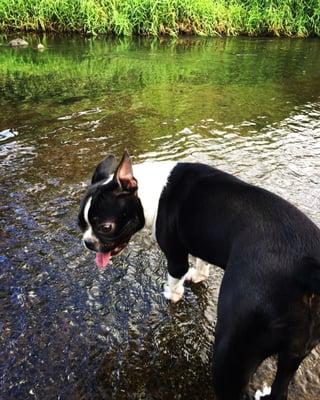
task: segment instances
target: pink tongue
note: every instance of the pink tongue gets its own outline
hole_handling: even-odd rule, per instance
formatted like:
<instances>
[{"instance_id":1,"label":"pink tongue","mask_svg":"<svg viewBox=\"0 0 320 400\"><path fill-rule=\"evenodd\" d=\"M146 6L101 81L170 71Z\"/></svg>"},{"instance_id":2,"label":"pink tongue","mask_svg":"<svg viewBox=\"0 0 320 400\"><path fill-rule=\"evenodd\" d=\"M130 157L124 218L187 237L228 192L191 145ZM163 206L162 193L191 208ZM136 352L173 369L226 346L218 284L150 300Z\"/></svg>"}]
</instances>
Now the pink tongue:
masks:
<instances>
[{"instance_id":1,"label":"pink tongue","mask_svg":"<svg viewBox=\"0 0 320 400\"><path fill-rule=\"evenodd\" d=\"M108 264L111 257L111 252L106 253L98 252L96 255L96 264L100 270L104 270L105 268Z\"/></svg>"}]
</instances>

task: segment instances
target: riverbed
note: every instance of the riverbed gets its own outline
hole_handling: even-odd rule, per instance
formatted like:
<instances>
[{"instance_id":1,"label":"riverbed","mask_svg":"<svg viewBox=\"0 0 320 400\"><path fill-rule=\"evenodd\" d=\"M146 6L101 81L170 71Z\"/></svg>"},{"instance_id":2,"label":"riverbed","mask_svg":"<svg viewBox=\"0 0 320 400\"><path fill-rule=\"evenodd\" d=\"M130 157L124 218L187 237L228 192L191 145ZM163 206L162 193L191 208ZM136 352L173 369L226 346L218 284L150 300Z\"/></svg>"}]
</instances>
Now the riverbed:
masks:
<instances>
[{"instance_id":1,"label":"riverbed","mask_svg":"<svg viewBox=\"0 0 320 400\"><path fill-rule=\"evenodd\" d=\"M77 222L79 203L96 164L110 152L120 158L124 148L128 149L135 163L151 160L184 160L206 162L279 194L303 210L315 223L320 224L320 42L316 39L227 38L201 39L188 38L171 40L81 38L77 37L40 37L29 35L29 47L15 49L6 45L11 37L0 37L0 192L0 268L0 374L1 399L50 399L181 400L214 399L210 377L217 299L222 272L213 266L207 283L186 285L185 299L174 305L167 302L161 294L166 275L165 259L146 229L136 235L129 246L102 273L96 268L93 255L83 248ZM290 400L316 400L320 398L320 352L318 348L305 360L290 388ZM258 370L251 389L261 388L263 382L270 383L274 372L274 360L269 360ZM45 51L34 50L39 41L45 45Z\"/></svg>"}]
</instances>

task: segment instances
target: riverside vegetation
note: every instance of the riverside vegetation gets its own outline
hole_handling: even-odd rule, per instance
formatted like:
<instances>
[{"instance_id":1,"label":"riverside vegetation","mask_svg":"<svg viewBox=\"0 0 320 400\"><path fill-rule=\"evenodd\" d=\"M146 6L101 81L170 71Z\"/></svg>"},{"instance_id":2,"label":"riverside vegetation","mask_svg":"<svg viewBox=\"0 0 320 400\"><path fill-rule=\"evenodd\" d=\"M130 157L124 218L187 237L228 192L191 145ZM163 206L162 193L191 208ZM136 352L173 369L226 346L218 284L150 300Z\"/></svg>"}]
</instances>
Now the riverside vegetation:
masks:
<instances>
[{"instance_id":1,"label":"riverside vegetation","mask_svg":"<svg viewBox=\"0 0 320 400\"><path fill-rule=\"evenodd\" d=\"M0 0L0 31L33 31L78 32L86 34L145 35L155 36L163 34L174 36L181 34L190 34L210 36L221 35L265 35L305 37L320 34L320 0L46 0Z\"/></svg>"}]
</instances>

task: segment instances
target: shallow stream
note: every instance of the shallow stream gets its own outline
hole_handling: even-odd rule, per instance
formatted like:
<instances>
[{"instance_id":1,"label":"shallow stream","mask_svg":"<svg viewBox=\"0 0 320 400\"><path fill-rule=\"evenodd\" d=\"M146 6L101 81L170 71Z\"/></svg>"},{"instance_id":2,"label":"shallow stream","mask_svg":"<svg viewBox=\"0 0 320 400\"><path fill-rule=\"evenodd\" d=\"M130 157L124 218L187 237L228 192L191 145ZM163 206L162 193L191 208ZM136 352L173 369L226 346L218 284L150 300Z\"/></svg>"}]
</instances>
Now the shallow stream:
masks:
<instances>
[{"instance_id":1,"label":"shallow stream","mask_svg":"<svg viewBox=\"0 0 320 400\"><path fill-rule=\"evenodd\" d=\"M95 266L94 257L83 249L76 223L79 202L95 165L109 152L119 156L126 147L135 161L181 159L207 162L280 194L295 204L320 226L320 40L234 38L230 39L183 39L174 41L82 39L78 38L41 38L46 48L42 53L33 49L40 39L30 35L28 48L13 49L5 45L10 38L2 36L0 50L0 314L0 398L5 400L18 399L213 400L211 381L211 357L214 338L216 302L221 276L219 269L212 267L208 283L187 286L184 300L173 306L160 295L166 274L165 260L146 230L138 234L127 249L101 274ZM290 400L318 400L320 396L320 352L318 347L304 363L290 389ZM273 361L268 361L257 373L251 388L261 387L263 382L269 382L274 372Z\"/></svg>"}]
</instances>

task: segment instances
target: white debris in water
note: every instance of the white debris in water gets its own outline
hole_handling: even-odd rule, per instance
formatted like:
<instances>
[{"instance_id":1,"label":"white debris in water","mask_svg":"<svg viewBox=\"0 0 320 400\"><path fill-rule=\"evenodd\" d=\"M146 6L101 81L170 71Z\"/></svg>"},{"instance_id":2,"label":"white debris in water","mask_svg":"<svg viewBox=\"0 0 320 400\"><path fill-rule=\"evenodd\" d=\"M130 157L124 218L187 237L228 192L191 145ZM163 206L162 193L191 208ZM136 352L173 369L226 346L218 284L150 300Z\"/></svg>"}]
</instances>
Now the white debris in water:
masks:
<instances>
[{"instance_id":1,"label":"white debris in water","mask_svg":"<svg viewBox=\"0 0 320 400\"><path fill-rule=\"evenodd\" d=\"M15 137L18 133L19 132L12 130L14 129L6 129L1 131L0 132L0 141L3 141L8 139L11 138Z\"/></svg>"},{"instance_id":2,"label":"white debris in water","mask_svg":"<svg viewBox=\"0 0 320 400\"><path fill-rule=\"evenodd\" d=\"M34 290L30 290L28 293L28 297L31 299L38 297L37 296Z\"/></svg>"},{"instance_id":3,"label":"white debris in water","mask_svg":"<svg viewBox=\"0 0 320 400\"><path fill-rule=\"evenodd\" d=\"M178 133L187 134L193 134L193 131L190 129L186 127L187 128L185 128Z\"/></svg>"},{"instance_id":4,"label":"white debris in water","mask_svg":"<svg viewBox=\"0 0 320 400\"><path fill-rule=\"evenodd\" d=\"M100 113L102 112L102 109L99 107L97 107L92 109L76 112L72 113L71 115L67 115L56 118L59 120L69 120L83 115L87 115L91 114Z\"/></svg>"}]
</instances>

